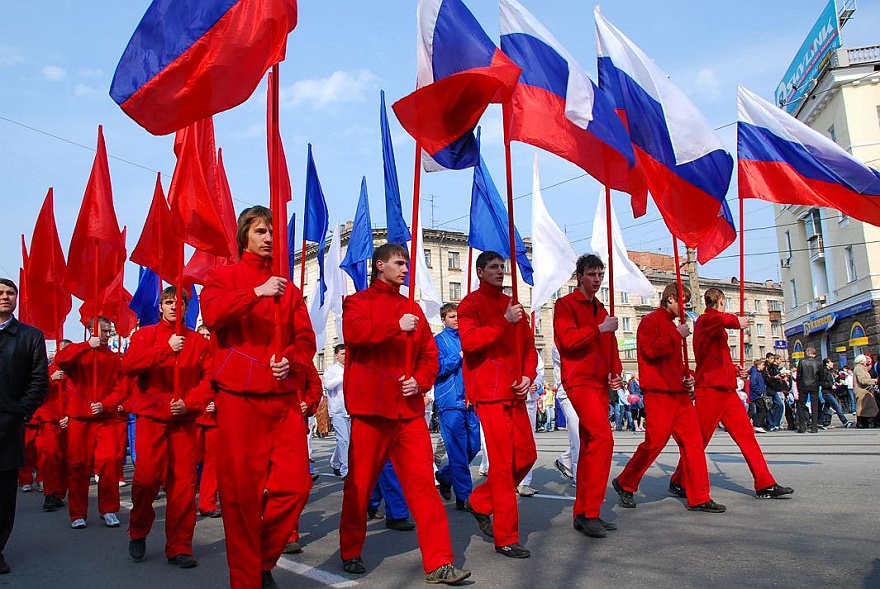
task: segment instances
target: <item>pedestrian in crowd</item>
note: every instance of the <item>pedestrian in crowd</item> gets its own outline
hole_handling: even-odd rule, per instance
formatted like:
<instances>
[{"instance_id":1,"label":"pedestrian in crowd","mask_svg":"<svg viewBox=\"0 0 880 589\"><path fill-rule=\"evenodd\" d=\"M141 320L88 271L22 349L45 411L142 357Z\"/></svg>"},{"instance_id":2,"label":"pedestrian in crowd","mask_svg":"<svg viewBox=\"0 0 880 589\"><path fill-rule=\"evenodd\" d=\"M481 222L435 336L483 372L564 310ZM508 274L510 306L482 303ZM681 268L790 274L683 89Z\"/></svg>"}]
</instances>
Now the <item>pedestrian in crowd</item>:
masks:
<instances>
[{"instance_id":1,"label":"pedestrian in crowd","mask_svg":"<svg viewBox=\"0 0 880 589\"><path fill-rule=\"evenodd\" d=\"M754 431L758 433L765 433L773 428L768 424L768 412L771 407L773 402L768 395L767 385L764 376L766 368L766 359L755 359L749 371L748 381L749 385L749 412L752 416L752 422Z\"/></svg>"},{"instance_id":2,"label":"pedestrian in crowd","mask_svg":"<svg viewBox=\"0 0 880 589\"><path fill-rule=\"evenodd\" d=\"M202 393L205 403L205 410L196 416L197 436L197 460L200 465L200 471L198 485L198 512L202 517L217 518L223 516L219 502L218 481L218 449L215 396L215 391L209 382L204 383ZM210 343L210 333L207 327L201 322L196 331Z\"/></svg>"},{"instance_id":3,"label":"pedestrian in crowd","mask_svg":"<svg viewBox=\"0 0 880 589\"><path fill-rule=\"evenodd\" d=\"M849 409L848 409L852 416L856 416L856 412L857 406L854 385L853 369L849 366L844 366L841 371L844 372L843 384L847 392L849 403Z\"/></svg>"},{"instance_id":4,"label":"pedestrian in crowd","mask_svg":"<svg viewBox=\"0 0 880 589\"><path fill-rule=\"evenodd\" d=\"M65 506L64 499L67 493L66 453L66 429L67 423L64 419L64 395L67 381L63 371L54 363L54 356L49 365L49 387L45 402L34 414L33 418L38 424L38 434L36 439L38 471L42 476L44 497L43 510L49 513ZM57 345L59 351L72 342L63 338Z\"/></svg>"},{"instance_id":5,"label":"pedestrian in crowd","mask_svg":"<svg viewBox=\"0 0 880 589\"><path fill-rule=\"evenodd\" d=\"M630 404L630 408L635 424L637 432L645 431L645 419L644 402L637 372L633 373L630 377L627 383L628 395L628 399Z\"/></svg>"},{"instance_id":6,"label":"pedestrian in crowd","mask_svg":"<svg viewBox=\"0 0 880 589\"><path fill-rule=\"evenodd\" d=\"M46 397L49 384L48 365L44 337L40 330L20 322L14 316L18 300L18 287L10 279L0 278L0 574L10 573L10 568L5 559L4 551L14 526L16 505L18 471L24 464L25 424L29 422Z\"/></svg>"},{"instance_id":7,"label":"pedestrian in crowd","mask_svg":"<svg viewBox=\"0 0 880 589\"><path fill-rule=\"evenodd\" d=\"M557 383L556 396L559 403L559 408L565 420L568 437L568 445L563 453L555 460L554 465L564 477L573 481L575 481L580 448L579 425L579 420L576 412L565 390L561 377L561 358L558 350L554 343L551 352L555 382Z\"/></svg>"},{"instance_id":8,"label":"pedestrian in crowd","mask_svg":"<svg viewBox=\"0 0 880 589\"><path fill-rule=\"evenodd\" d=\"M204 410L203 381L207 380L207 366L210 352L208 342L194 331L182 326L179 335L176 330L177 317L185 315L189 298L185 291L179 296L176 288L172 286L163 290L160 297L160 323L139 329L132 335L130 345L122 360L122 373L133 380L133 394L124 404L127 410L137 415L136 444L140 451L132 481L129 554L134 561L141 561L146 555L146 541L155 519L153 504L161 486L166 492L165 529L165 555L169 563L185 569L197 566L192 547L196 518L193 502L195 495L197 459L197 437L196 416Z\"/></svg>"},{"instance_id":9,"label":"pedestrian in crowd","mask_svg":"<svg viewBox=\"0 0 880 589\"><path fill-rule=\"evenodd\" d=\"M555 430L556 415L555 398L555 391L551 388L544 385L542 398L544 410L546 415L545 432L551 432Z\"/></svg>"},{"instance_id":10,"label":"pedestrian in crowd","mask_svg":"<svg viewBox=\"0 0 880 589\"><path fill-rule=\"evenodd\" d=\"M724 312L726 300L721 289L711 287L704 292L705 312L696 320L693 343L696 364L695 385L695 406L703 442L703 448L707 447L720 423L738 446L753 476L756 497L760 499L778 498L794 493L793 489L778 485L770 471L744 407L736 392L737 376L745 376L745 370L735 365L731 359L727 330L739 330L741 334L748 324L747 317ZM683 485L682 460L670 480L669 490L672 494L685 498L689 492Z\"/></svg>"},{"instance_id":11,"label":"pedestrian in crowd","mask_svg":"<svg viewBox=\"0 0 880 589\"><path fill-rule=\"evenodd\" d=\"M380 471L390 457L414 518L427 583L457 584L470 576L470 571L455 569L447 518L434 484L432 443L424 417L424 396L434 383L438 369L437 348L422 310L398 292L409 272L407 251L398 244L384 244L373 252L371 286L345 298L343 305L343 331L347 353L343 387L346 393L346 404L352 425L348 474L345 479L340 527L340 553L345 571L356 575L367 572L361 553L365 540L368 503Z\"/></svg>"},{"instance_id":12,"label":"pedestrian in crowd","mask_svg":"<svg viewBox=\"0 0 880 589\"><path fill-rule=\"evenodd\" d=\"M481 285L463 299L458 308L460 337L464 354L464 380L468 400L475 405L486 439L485 449L491 457L490 471L486 481L475 488L465 506L474 516L482 533L493 538L496 553L515 558L528 558L531 552L520 543L518 508L514 491L531 469L537 457L533 418L529 417L526 400L537 374L538 357L531 328L522 305L514 302L502 291L506 262L498 252L486 251L477 256L476 271Z\"/></svg>"},{"instance_id":13,"label":"pedestrian in crowd","mask_svg":"<svg viewBox=\"0 0 880 589\"><path fill-rule=\"evenodd\" d=\"M120 508L119 480L121 476L119 456L118 407L127 394L127 382L120 376L121 362L120 356L108 348L112 327L110 321L100 316L95 329L93 318L88 327L94 330L87 341L68 345L56 354L55 362L68 378L67 394L65 398L65 417L69 418L67 424L68 481L69 489L68 507L72 529L84 529L87 525L90 473L94 471L98 484L98 496L99 514L107 527L116 528L120 526L117 514Z\"/></svg>"},{"instance_id":14,"label":"pedestrian in crowd","mask_svg":"<svg viewBox=\"0 0 880 589\"><path fill-rule=\"evenodd\" d=\"M833 362L830 358L823 359L824 369L820 386L820 397L823 402L823 409L820 418L819 427L825 428L829 427L833 412L837 415L841 423L844 428L850 428L853 424L847 419L840 406L835 393L835 377L833 367Z\"/></svg>"},{"instance_id":15,"label":"pedestrian in crowd","mask_svg":"<svg viewBox=\"0 0 880 589\"><path fill-rule=\"evenodd\" d=\"M240 261L210 270L201 294L202 314L211 334L212 384L217 391L215 398L220 456L224 458L219 473L219 491L222 503L231 589L275 587L272 571L296 524L295 506L311 489L305 424L301 408L303 377L316 352L315 336L301 292L285 278L272 274L273 239L271 210L258 205L244 210L239 216L236 237ZM276 329L280 330L280 341L276 342Z\"/></svg>"},{"instance_id":16,"label":"pedestrian in crowd","mask_svg":"<svg viewBox=\"0 0 880 589\"><path fill-rule=\"evenodd\" d=\"M874 427L880 410L874 394L877 386L877 379L870 376L867 363L869 361L866 355L861 354L855 358L855 366L853 372L853 380L857 402L857 427L862 428Z\"/></svg>"},{"instance_id":17,"label":"pedestrian in crowd","mask_svg":"<svg viewBox=\"0 0 880 589\"><path fill-rule=\"evenodd\" d=\"M470 471L470 464L480 450L479 420L476 415L475 408L467 402L462 369L463 355L458 329L458 317L457 304L447 303L441 307L440 315L445 327L435 338L439 356L439 370L434 391L441 436L448 455L448 464L435 473L441 496L446 500L450 500L454 490L457 510L462 511L473 490L473 484Z\"/></svg>"},{"instance_id":18,"label":"pedestrian in crowd","mask_svg":"<svg viewBox=\"0 0 880 589\"><path fill-rule=\"evenodd\" d=\"M690 396L694 389L694 378L683 361L681 353L683 342L691 333L686 322L676 326L674 321L682 307L690 302L691 294L688 288L673 283L666 286L661 296L661 305L642 319L637 332L637 357L646 408L650 416L646 428L645 441L640 444L620 475L612 481L620 506L635 509L636 503L633 495L646 471L656 459L671 437L675 436L684 464L683 481L687 491L687 509L720 514L727 508L711 499L708 472L699 420Z\"/></svg>"},{"instance_id":19,"label":"pedestrian in crowd","mask_svg":"<svg viewBox=\"0 0 880 589\"><path fill-rule=\"evenodd\" d=\"M819 396L819 390L824 377L825 369L824 364L817 358L817 349L811 346L805 350L805 358L798 364L796 381L798 390L797 405L797 419L798 433L804 433L809 429L809 433L817 433L820 407Z\"/></svg>"},{"instance_id":20,"label":"pedestrian in crowd","mask_svg":"<svg viewBox=\"0 0 880 589\"><path fill-rule=\"evenodd\" d=\"M617 528L616 524L601 519L601 506L605 496L611 467L614 441L607 420L606 402L608 389L617 390L622 389L621 368L615 333L618 327L618 318L609 315L601 301L596 296L605 274L605 265L597 255L587 254L578 258L576 266L577 289L556 301L554 309L554 342L561 358L562 383L578 415L580 444L578 471L582 475L577 479L575 504L572 512L574 529L590 537L599 538L606 537L608 532Z\"/></svg>"},{"instance_id":21,"label":"pedestrian in crowd","mask_svg":"<svg viewBox=\"0 0 880 589\"><path fill-rule=\"evenodd\" d=\"M347 476L349 468L349 448L351 428L351 420L346 408L343 386L346 351L345 344L337 344L334 348L334 363L324 369L323 384L327 397L327 406L329 415L335 435L335 447L330 459L330 466L334 474L339 477Z\"/></svg>"}]
</instances>

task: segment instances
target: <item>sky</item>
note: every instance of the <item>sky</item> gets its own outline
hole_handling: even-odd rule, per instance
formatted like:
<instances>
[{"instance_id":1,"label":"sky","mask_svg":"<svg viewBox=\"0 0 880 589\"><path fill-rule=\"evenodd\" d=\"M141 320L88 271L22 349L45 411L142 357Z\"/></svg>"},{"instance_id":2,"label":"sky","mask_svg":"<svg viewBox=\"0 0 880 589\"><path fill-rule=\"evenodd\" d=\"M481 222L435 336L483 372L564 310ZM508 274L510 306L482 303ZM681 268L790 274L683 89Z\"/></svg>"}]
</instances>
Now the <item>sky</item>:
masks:
<instances>
[{"instance_id":1,"label":"sky","mask_svg":"<svg viewBox=\"0 0 880 589\"><path fill-rule=\"evenodd\" d=\"M0 275L18 278L21 232L29 239L47 188L54 187L57 225L66 252L94 156L98 124L104 125L118 223L128 227L128 251L134 248L148 210L158 170L167 191L174 165L173 136L154 137L128 118L107 94L117 61L149 3L145 0L88 0L80 1L4 2L0 38ZM293 187L292 211L302 214L307 144L311 143L333 224L353 219L362 175L367 177L373 226L384 226L384 196L379 121L379 90L386 92L405 216L411 211L414 143L396 121L389 105L415 87L416 0L300 0L298 26L290 35L286 61L281 66L281 129ZM601 4L603 14L639 46L680 86L709 120L730 152L735 154L736 86L740 83L768 100L827 0L708 2L674 2L663 0L609 0ZM549 212L566 232L578 252L587 252L600 186L572 163L518 142L512 148L516 224L524 237L530 235L532 157L539 152L542 194ZM215 117L217 145L222 149L237 210L268 202L264 81L248 102ZM596 54L593 3L580 0L521 0L596 80ZM424 226L466 231L473 172L469 170L422 174L421 197ZM751 280L778 279L778 259L772 204L747 200L745 209L746 277ZM672 239L652 204L646 217L633 221L627 195L615 194L615 206L628 249L672 254ZM501 193L505 195L501 111L492 105L481 120L483 154ZM844 47L877 44L880 4L864 0L841 33ZM698 271L706 277L725 278L739 275L737 244ZM498 4L493 0L464 0L490 36L498 41ZM126 265L126 287L135 291L137 267ZM736 217L736 178L727 196Z\"/></svg>"}]
</instances>

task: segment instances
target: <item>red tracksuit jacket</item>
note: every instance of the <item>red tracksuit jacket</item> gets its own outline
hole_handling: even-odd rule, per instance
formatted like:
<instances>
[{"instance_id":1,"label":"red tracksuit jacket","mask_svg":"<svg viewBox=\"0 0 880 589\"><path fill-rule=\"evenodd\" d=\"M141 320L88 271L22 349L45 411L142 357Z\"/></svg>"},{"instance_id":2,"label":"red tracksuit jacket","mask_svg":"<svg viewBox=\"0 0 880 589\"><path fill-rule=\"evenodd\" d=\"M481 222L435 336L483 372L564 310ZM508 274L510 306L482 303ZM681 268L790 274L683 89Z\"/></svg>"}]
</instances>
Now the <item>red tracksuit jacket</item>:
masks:
<instances>
[{"instance_id":1,"label":"red tracksuit jacket","mask_svg":"<svg viewBox=\"0 0 880 589\"><path fill-rule=\"evenodd\" d=\"M526 317L514 325L503 317L511 299L501 289L482 282L480 287L465 297L458 306L459 334L464 354L463 373L468 401L473 404L515 400L512 384L525 376L534 381L536 376L537 354L531 329ZM518 336L523 366L515 366L516 356L513 344Z\"/></svg>"},{"instance_id":2,"label":"red tracksuit jacket","mask_svg":"<svg viewBox=\"0 0 880 589\"><path fill-rule=\"evenodd\" d=\"M637 355L641 388L645 391L672 393L687 393L682 381L686 372L681 353L682 336L676 328L673 314L662 307L650 313L643 318L637 330Z\"/></svg>"},{"instance_id":3,"label":"red tracksuit jacket","mask_svg":"<svg viewBox=\"0 0 880 589\"><path fill-rule=\"evenodd\" d=\"M175 354L167 342L175 330L175 326L163 319L157 324L140 329L132 335L130 346L122 359L122 373L135 380L131 396L125 404L126 410L137 415L163 421L181 421L194 419L204 408L206 403L199 386L206 375L209 358L208 342L199 334L184 327L185 344L181 352ZM175 364L179 364L179 396L185 403L187 410L183 415L175 416L171 413L170 404L174 397L174 382Z\"/></svg>"},{"instance_id":4,"label":"red tracksuit jacket","mask_svg":"<svg viewBox=\"0 0 880 589\"><path fill-rule=\"evenodd\" d=\"M303 393L302 400L307 406L305 415L309 417L315 414L322 399L323 395L323 386L321 378L313 363L306 367L304 382L302 386Z\"/></svg>"},{"instance_id":5,"label":"red tracksuit jacket","mask_svg":"<svg viewBox=\"0 0 880 589\"><path fill-rule=\"evenodd\" d=\"M736 381L737 371L730 354L726 329L740 329L739 319L735 314L724 313L712 308L707 308L695 323L693 344L696 363L695 383L697 387L706 388L714 388L732 391L736 391Z\"/></svg>"},{"instance_id":6,"label":"red tracksuit jacket","mask_svg":"<svg viewBox=\"0 0 880 589\"><path fill-rule=\"evenodd\" d=\"M273 354L275 326L275 297L258 298L253 290L272 276L270 260L245 251L239 262L214 269L208 274L201 296L201 307L204 321L212 333L211 342L212 368L210 377L216 388L235 393L264 394L299 393L298 386L302 381L304 371L316 353L316 341L306 307L299 289L289 282L281 299L282 355L290 361L290 375L281 382L272 377L269 362Z\"/></svg>"},{"instance_id":7,"label":"red tracksuit jacket","mask_svg":"<svg viewBox=\"0 0 880 589\"><path fill-rule=\"evenodd\" d=\"M589 301L579 289L557 300L554 309L554 341L561 358L561 378L564 389L581 385L605 389L608 385L608 373L620 375L622 370L615 333L611 332L600 334L598 327L608 315L604 305L596 299Z\"/></svg>"},{"instance_id":8,"label":"red tracksuit jacket","mask_svg":"<svg viewBox=\"0 0 880 589\"><path fill-rule=\"evenodd\" d=\"M87 341L69 345L56 353L55 362L66 374L67 383L64 402L65 415L72 418L87 419L104 419L116 416L118 406L126 396L124 381L120 376L121 361L119 355L109 350L107 345L92 349ZM92 415L90 404L99 402L103 405L103 412L97 415ZM93 374L97 374L97 385L94 385ZM97 371L93 373L93 366L97 362Z\"/></svg>"},{"instance_id":9,"label":"red tracksuit jacket","mask_svg":"<svg viewBox=\"0 0 880 589\"><path fill-rule=\"evenodd\" d=\"M66 383L66 376L61 380L52 380L51 375L55 372L60 369L54 361L49 364L48 371L50 376L48 392L44 402L33 415L32 421L36 423L52 423L56 425L64 416L64 390Z\"/></svg>"},{"instance_id":10,"label":"red tracksuit jacket","mask_svg":"<svg viewBox=\"0 0 880 589\"><path fill-rule=\"evenodd\" d=\"M403 396L400 379L407 370L405 366L405 345L412 338L414 364L412 372L421 393L427 392L433 385L439 369L438 351L429 326L421 308L417 305L410 311L408 298L399 294L399 288L377 279L367 288L345 298L343 305L343 318L342 327L347 351L343 385L347 412L353 416L378 416L403 419L423 416L426 409L422 395ZM399 323L401 317L410 312L420 318L416 332L402 332Z\"/></svg>"}]
</instances>

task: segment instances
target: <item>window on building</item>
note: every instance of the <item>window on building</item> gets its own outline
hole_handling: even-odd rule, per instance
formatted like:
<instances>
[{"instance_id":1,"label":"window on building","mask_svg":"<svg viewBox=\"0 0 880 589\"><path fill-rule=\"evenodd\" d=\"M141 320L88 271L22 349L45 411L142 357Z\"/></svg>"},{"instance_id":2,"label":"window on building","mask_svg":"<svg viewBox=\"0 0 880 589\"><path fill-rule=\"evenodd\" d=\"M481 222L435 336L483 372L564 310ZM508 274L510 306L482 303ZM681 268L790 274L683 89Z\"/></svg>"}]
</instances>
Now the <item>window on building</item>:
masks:
<instances>
[{"instance_id":1,"label":"window on building","mask_svg":"<svg viewBox=\"0 0 880 589\"><path fill-rule=\"evenodd\" d=\"M460 263L460 253L456 251L448 251L448 269L453 270L458 270L461 268Z\"/></svg>"},{"instance_id":2,"label":"window on building","mask_svg":"<svg viewBox=\"0 0 880 589\"><path fill-rule=\"evenodd\" d=\"M730 351L731 357L734 361L739 359L739 346L737 345L732 345L731 347L730 345Z\"/></svg>"},{"instance_id":3,"label":"window on building","mask_svg":"<svg viewBox=\"0 0 880 589\"><path fill-rule=\"evenodd\" d=\"M840 227L844 227L848 226L849 218L849 216L844 212L839 210L838 215L838 222Z\"/></svg>"},{"instance_id":4,"label":"window on building","mask_svg":"<svg viewBox=\"0 0 880 589\"><path fill-rule=\"evenodd\" d=\"M790 283L790 288L792 300L792 307L795 307L799 306L797 289L795 280L791 278Z\"/></svg>"},{"instance_id":5,"label":"window on building","mask_svg":"<svg viewBox=\"0 0 880 589\"><path fill-rule=\"evenodd\" d=\"M627 332L632 332L632 319L629 317L622 317L621 320L621 325L622 331Z\"/></svg>"},{"instance_id":6,"label":"window on building","mask_svg":"<svg viewBox=\"0 0 880 589\"><path fill-rule=\"evenodd\" d=\"M317 369L319 372L323 372L325 367L325 357L324 352L320 352L317 356Z\"/></svg>"},{"instance_id":7,"label":"window on building","mask_svg":"<svg viewBox=\"0 0 880 589\"><path fill-rule=\"evenodd\" d=\"M428 268L432 268L431 257L431 249L426 248L425 247L424 252L425 263Z\"/></svg>"},{"instance_id":8,"label":"window on building","mask_svg":"<svg viewBox=\"0 0 880 589\"><path fill-rule=\"evenodd\" d=\"M607 303L609 300L609 289L606 287L602 287L600 290L600 299L603 303Z\"/></svg>"},{"instance_id":9,"label":"window on building","mask_svg":"<svg viewBox=\"0 0 880 589\"><path fill-rule=\"evenodd\" d=\"M457 301L461 299L462 286L460 282L449 282L449 296L450 300Z\"/></svg>"},{"instance_id":10,"label":"window on building","mask_svg":"<svg viewBox=\"0 0 880 589\"><path fill-rule=\"evenodd\" d=\"M755 299L754 304L754 309L756 313L760 313L762 312L762 308L761 301L760 299Z\"/></svg>"},{"instance_id":11,"label":"window on building","mask_svg":"<svg viewBox=\"0 0 880 589\"><path fill-rule=\"evenodd\" d=\"M541 313L536 311L535 315L534 330L535 335L541 335Z\"/></svg>"},{"instance_id":12,"label":"window on building","mask_svg":"<svg viewBox=\"0 0 880 589\"><path fill-rule=\"evenodd\" d=\"M768 301L768 306L770 311L782 312L784 308L784 304L783 301L775 300Z\"/></svg>"},{"instance_id":13,"label":"window on building","mask_svg":"<svg viewBox=\"0 0 880 589\"><path fill-rule=\"evenodd\" d=\"M761 358L765 358L766 356L766 347L764 346L759 346L759 352L758 357Z\"/></svg>"},{"instance_id":14,"label":"window on building","mask_svg":"<svg viewBox=\"0 0 880 589\"><path fill-rule=\"evenodd\" d=\"M629 293L621 290L620 295L621 299L621 303L628 304L629 302Z\"/></svg>"},{"instance_id":15,"label":"window on building","mask_svg":"<svg viewBox=\"0 0 880 589\"><path fill-rule=\"evenodd\" d=\"M837 141L836 136L835 126L832 124L827 130L826 134L831 140L835 142Z\"/></svg>"},{"instance_id":16,"label":"window on building","mask_svg":"<svg viewBox=\"0 0 880 589\"><path fill-rule=\"evenodd\" d=\"M790 262L793 256L793 251L790 231L785 231L786 242L787 250L787 258L786 262L790 264Z\"/></svg>"},{"instance_id":17,"label":"window on building","mask_svg":"<svg viewBox=\"0 0 880 589\"><path fill-rule=\"evenodd\" d=\"M746 342L745 347L745 352L744 354L746 359L752 358L753 354L753 348L752 344Z\"/></svg>"},{"instance_id":18,"label":"window on building","mask_svg":"<svg viewBox=\"0 0 880 589\"><path fill-rule=\"evenodd\" d=\"M572 285L568 286L568 294L569 294L573 293L576 289L578 287L574 286L570 286Z\"/></svg>"},{"instance_id":19,"label":"window on building","mask_svg":"<svg viewBox=\"0 0 880 589\"><path fill-rule=\"evenodd\" d=\"M503 286L502 289L503 293L509 296L512 296L512 287L510 286Z\"/></svg>"},{"instance_id":20,"label":"window on building","mask_svg":"<svg viewBox=\"0 0 880 589\"><path fill-rule=\"evenodd\" d=\"M774 321L770 323L771 327L771 337L776 338L778 338L780 334L780 326L779 322Z\"/></svg>"},{"instance_id":21,"label":"window on building","mask_svg":"<svg viewBox=\"0 0 880 589\"><path fill-rule=\"evenodd\" d=\"M820 212L820 208L813 208L803 220L805 230L808 244L808 247L811 258L824 254L824 246Z\"/></svg>"},{"instance_id":22,"label":"window on building","mask_svg":"<svg viewBox=\"0 0 880 589\"><path fill-rule=\"evenodd\" d=\"M765 335L764 328L764 324L762 323L756 323L755 328L756 326L756 335L759 337L764 337Z\"/></svg>"},{"instance_id":23,"label":"window on building","mask_svg":"<svg viewBox=\"0 0 880 589\"><path fill-rule=\"evenodd\" d=\"M634 350L625 350L624 353L624 359L629 360L635 360L636 358L636 351Z\"/></svg>"},{"instance_id":24,"label":"window on building","mask_svg":"<svg viewBox=\"0 0 880 589\"><path fill-rule=\"evenodd\" d=\"M652 301L650 297L643 297L645 296L641 297L641 301L642 305L651 305L652 303Z\"/></svg>"},{"instance_id":25,"label":"window on building","mask_svg":"<svg viewBox=\"0 0 880 589\"><path fill-rule=\"evenodd\" d=\"M511 267L510 266L510 260L505 260L504 263L504 270L505 274L510 274Z\"/></svg>"},{"instance_id":26,"label":"window on building","mask_svg":"<svg viewBox=\"0 0 880 589\"><path fill-rule=\"evenodd\" d=\"M844 248L844 255L847 278L847 282L855 282L858 278L854 254L852 245Z\"/></svg>"}]
</instances>

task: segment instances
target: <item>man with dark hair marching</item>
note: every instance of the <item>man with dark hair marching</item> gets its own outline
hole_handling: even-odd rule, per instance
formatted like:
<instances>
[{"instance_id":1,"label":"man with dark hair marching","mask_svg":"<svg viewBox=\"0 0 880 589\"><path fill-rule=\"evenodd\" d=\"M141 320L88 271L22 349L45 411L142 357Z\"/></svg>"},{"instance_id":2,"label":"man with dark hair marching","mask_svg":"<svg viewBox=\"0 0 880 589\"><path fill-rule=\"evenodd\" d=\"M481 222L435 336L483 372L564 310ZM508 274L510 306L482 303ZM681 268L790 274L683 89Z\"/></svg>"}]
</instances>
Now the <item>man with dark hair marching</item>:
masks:
<instances>
[{"instance_id":1,"label":"man with dark hair marching","mask_svg":"<svg viewBox=\"0 0 880 589\"><path fill-rule=\"evenodd\" d=\"M286 279L272 273L273 238L271 210L259 205L244 210L238 218L237 240L240 261L211 270L200 296L204 320L211 333L211 381L217 392L215 400L220 455L224 462L218 473L231 589L247 589L276 587L272 572L296 525L295 505L309 495L311 487L305 425L301 407L303 378L316 352L315 337L301 292ZM276 326L280 328L280 350L276 349Z\"/></svg>"},{"instance_id":2,"label":"man with dark hair marching","mask_svg":"<svg viewBox=\"0 0 880 589\"><path fill-rule=\"evenodd\" d=\"M638 365L647 416L645 439L638 447L620 475L611 482L618 495L618 503L625 508L636 508L634 495L644 474L657 458L672 436L676 439L684 464L684 482L687 489L687 506L688 510L722 514L727 508L711 499L709 478L699 421L691 397L695 381L682 359L682 341L691 334L686 322L676 326L675 318L679 316L680 305L689 303L691 296L689 288L672 283L666 286L661 296L660 307L644 317L637 330L637 345ZM682 293L679 301L678 287Z\"/></svg>"},{"instance_id":3,"label":"man with dark hair marching","mask_svg":"<svg viewBox=\"0 0 880 589\"><path fill-rule=\"evenodd\" d=\"M371 286L345 298L343 305L343 331L347 354L344 375L345 402L351 419L351 432L349 470L345 480L340 526L340 550L344 571L361 575L367 571L362 558L369 499L381 470L389 457L397 472L406 501L412 510L427 583L457 584L470 576L470 571L455 569L447 517L434 485L432 444L424 417L424 396L433 384L438 371L437 348L422 310L398 292L409 272L407 251L398 244L385 244L375 250L372 261Z\"/></svg>"},{"instance_id":4,"label":"man with dark hair marching","mask_svg":"<svg viewBox=\"0 0 880 589\"><path fill-rule=\"evenodd\" d=\"M754 429L743 404L736 392L736 381L738 374L742 379L748 375L744 370L738 370L731 358L727 330L743 330L747 325L747 317L722 312L725 308L725 297L721 290L713 287L704 292L705 312L695 321L694 336L694 352L696 364L695 387L695 405L700 427L704 448L708 446L712 436L720 423L739 447L753 476L756 495L759 499L777 498L794 493L792 488L779 486L772 475L756 438ZM671 493L680 497L686 497L686 488L682 484L682 465L681 461L672 476L669 487Z\"/></svg>"},{"instance_id":5,"label":"man with dark hair marching","mask_svg":"<svg viewBox=\"0 0 880 589\"><path fill-rule=\"evenodd\" d=\"M462 510L473 489L469 465L480 449L480 425L473 406L466 402L462 368L463 355L458 329L457 304L447 303L440 308L440 315L445 327L435 338L439 355L439 370L434 389L435 401L442 439L445 444L449 462L435 474L441 495L446 500L451 499L451 490L455 492L457 510Z\"/></svg>"},{"instance_id":6,"label":"man with dark hair marching","mask_svg":"<svg viewBox=\"0 0 880 589\"><path fill-rule=\"evenodd\" d=\"M191 548L197 514L192 506L195 495L197 455L197 432L195 420L206 404L205 395L200 393L200 385L206 376L209 353L208 343L204 337L185 327L179 336L175 331L178 313L185 316L188 300L186 293L180 298L175 287L168 287L160 293L160 323L139 329L132 336L130 345L122 360L123 373L135 380L132 396L125 405L126 410L137 415L136 442L138 458L132 481L129 554L134 561L141 561L145 556L147 536L155 519L153 504L161 485L166 489L166 507L165 520L166 536L165 555L169 563L186 569L198 565Z\"/></svg>"},{"instance_id":7,"label":"man with dark hair marching","mask_svg":"<svg viewBox=\"0 0 880 589\"><path fill-rule=\"evenodd\" d=\"M580 257L576 264L577 290L557 300L554 309L554 341L560 355L562 385L578 416L580 445L577 472L581 473L576 482L576 497L573 512L573 528L590 537L601 538L618 526L600 519L601 505L605 497L611 466L614 442L608 423L608 388L619 390L622 386L621 374L622 370L615 334L618 324L617 318L609 316L603 304L595 297L604 279L605 265L597 255L589 254Z\"/></svg>"},{"instance_id":8,"label":"man with dark hair marching","mask_svg":"<svg viewBox=\"0 0 880 589\"><path fill-rule=\"evenodd\" d=\"M24 464L25 426L45 399L48 387L48 365L44 338L40 330L20 322L13 316L18 300L18 287L10 279L0 278L0 574L11 573L3 553L14 526L16 505L18 471Z\"/></svg>"},{"instance_id":9,"label":"man with dark hair marching","mask_svg":"<svg viewBox=\"0 0 880 589\"><path fill-rule=\"evenodd\" d=\"M534 424L530 422L525 400L535 376L538 360L532 331L526 314L521 304L514 304L502 288L505 272L505 260L498 252L486 251L477 256L476 267L481 286L464 298L458 307L459 333L464 354L464 381L468 400L474 405L485 434L487 451L492 461L487 480L475 488L464 507L474 515L482 534L493 538L496 552L512 558L527 558L531 554L520 542L518 526L518 510L515 491L518 484L529 471L537 458L534 436Z\"/></svg>"}]
</instances>

